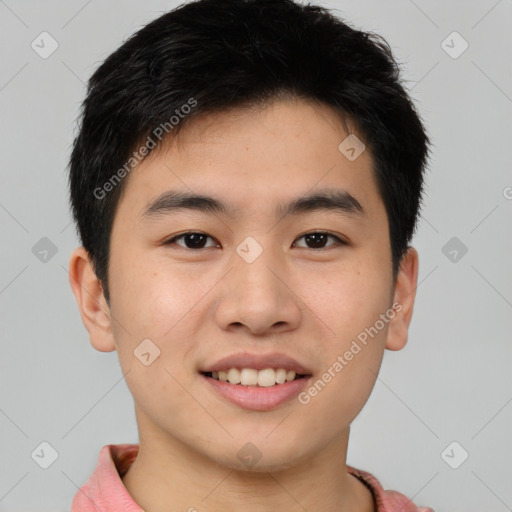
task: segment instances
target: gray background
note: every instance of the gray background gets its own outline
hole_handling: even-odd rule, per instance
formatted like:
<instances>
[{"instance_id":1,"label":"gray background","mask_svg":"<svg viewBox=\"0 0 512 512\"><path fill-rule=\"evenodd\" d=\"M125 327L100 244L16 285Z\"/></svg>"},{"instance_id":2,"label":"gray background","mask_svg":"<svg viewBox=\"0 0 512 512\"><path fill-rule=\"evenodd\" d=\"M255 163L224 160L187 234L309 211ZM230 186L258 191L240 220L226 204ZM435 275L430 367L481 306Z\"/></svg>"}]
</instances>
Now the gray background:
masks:
<instances>
[{"instance_id":1,"label":"gray background","mask_svg":"<svg viewBox=\"0 0 512 512\"><path fill-rule=\"evenodd\" d=\"M510 330L512 326L511 218L512 208L511 138L512 110L511 36L512 1L323 1L357 27L384 35L394 50L435 145L427 180L426 202L414 244L420 254L420 281L408 346L400 352L386 352L381 373L369 401L353 425L347 463L375 474L386 488L395 489L440 512L512 511L512 386ZM109 443L138 442L132 399L123 379L116 353L98 353L91 346L68 282L67 266L71 250L78 244L68 207L66 166L87 79L100 62L138 28L178 3L159 1L30 1L0 0L0 133L1 155L0 221L2 239L0 278L1 344L0 375L0 511L68 511L73 496L94 470L100 448ZM30 46L46 30L60 45L53 54L44 60ZM30 456L45 440L58 452L58 459L44 470ZM470 44L465 52L453 59L441 44L455 30ZM43 257L37 243L46 236L58 250ZM444 46L453 53L461 50L461 40L450 36ZM452 441L459 443L447 455L441 454ZM470 457L456 469L448 466L460 464L465 449ZM453 236L456 244L443 248Z\"/></svg>"}]
</instances>

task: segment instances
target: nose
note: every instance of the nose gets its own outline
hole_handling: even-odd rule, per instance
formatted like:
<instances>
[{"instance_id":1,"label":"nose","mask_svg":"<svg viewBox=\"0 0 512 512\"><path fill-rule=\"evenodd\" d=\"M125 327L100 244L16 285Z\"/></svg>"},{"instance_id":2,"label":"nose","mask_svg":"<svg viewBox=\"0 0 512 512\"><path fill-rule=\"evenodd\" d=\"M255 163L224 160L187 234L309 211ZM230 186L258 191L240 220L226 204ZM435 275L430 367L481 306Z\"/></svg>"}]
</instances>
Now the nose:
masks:
<instances>
[{"instance_id":1,"label":"nose","mask_svg":"<svg viewBox=\"0 0 512 512\"><path fill-rule=\"evenodd\" d=\"M270 251L263 251L256 260L250 263L236 254L233 259L233 267L219 284L217 306L215 313L216 321L220 328L233 332L243 330L252 335L276 334L297 328L300 322L301 316L300 300L298 290L294 288L293 281L278 263Z\"/></svg>"}]
</instances>

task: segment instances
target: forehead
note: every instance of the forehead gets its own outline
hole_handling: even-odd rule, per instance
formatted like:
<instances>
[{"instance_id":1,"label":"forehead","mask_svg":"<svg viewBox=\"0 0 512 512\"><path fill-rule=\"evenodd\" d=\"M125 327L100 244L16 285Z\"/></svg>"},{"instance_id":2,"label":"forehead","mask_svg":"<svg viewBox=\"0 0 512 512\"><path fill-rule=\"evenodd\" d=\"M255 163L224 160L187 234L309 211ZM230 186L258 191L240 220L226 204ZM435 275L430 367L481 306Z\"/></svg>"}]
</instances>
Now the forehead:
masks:
<instances>
[{"instance_id":1,"label":"forehead","mask_svg":"<svg viewBox=\"0 0 512 512\"><path fill-rule=\"evenodd\" d=\"M286 200L314 193L317 189L347 192L347 199L354 198L361 206L379 200L374 180L372 158L368 150L361 151L362 139L350 126L352 135L348 133L340 116L326 105L298 100L274 101L259 109L246 108L205 115L193 120L180 131L178 136L163 142L130 175L125 187L123 202L130 203L132 211L143 217L151 203L168 190L190 195L200 195L217 198L231 215L241 215L271 207L273 213L282 213ZM348 135L361 143L356 149L360 154L354 159L350 153L346 153Z\"/></svg>"}]
</instances>

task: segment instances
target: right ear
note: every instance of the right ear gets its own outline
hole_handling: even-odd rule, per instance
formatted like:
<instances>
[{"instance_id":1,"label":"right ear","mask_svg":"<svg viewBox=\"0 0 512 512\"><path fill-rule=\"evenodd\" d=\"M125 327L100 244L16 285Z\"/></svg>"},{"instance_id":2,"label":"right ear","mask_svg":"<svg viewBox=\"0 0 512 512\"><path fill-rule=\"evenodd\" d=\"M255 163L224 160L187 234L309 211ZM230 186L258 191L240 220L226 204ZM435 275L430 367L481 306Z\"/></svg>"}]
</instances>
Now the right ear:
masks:
<instances>
[{"instance_id":1,"label":"right ear","mask_svg":"<svg viewBox=\"0 0 512 512\"><path fill-rule=\"evenodd\" d=\"M93 269L89 255L84 247L78 247L72 253L69 262L69 281L78 304L82 320L89 334L91 343L98 351L105 352L110 352L116 350L111 323L110 309L105 299L103 292L103 288Z\"/></svg>"}]
</instances>

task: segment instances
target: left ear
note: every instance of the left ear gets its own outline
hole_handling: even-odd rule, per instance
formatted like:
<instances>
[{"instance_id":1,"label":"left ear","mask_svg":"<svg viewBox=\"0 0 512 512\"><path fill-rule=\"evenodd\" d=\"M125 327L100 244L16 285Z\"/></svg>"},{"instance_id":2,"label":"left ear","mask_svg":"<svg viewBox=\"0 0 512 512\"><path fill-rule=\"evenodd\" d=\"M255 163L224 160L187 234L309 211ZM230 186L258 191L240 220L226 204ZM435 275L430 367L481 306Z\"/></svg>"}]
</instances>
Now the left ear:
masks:
<instances>
[{"instance_id":1,"label":"left ear","mask_svg":"<svg viewBox=\"0 0 512 512\"><path fill-rule=\"evenodd\" d=\"M390 320L386 345L386 349L395 351L400 350L406 345L408 338L408 331L412 315L416 292L418 272L418 253L413 247L409 247L406 253L402 258L396 281L395 288L393 308L395 312L395 316Z\"/></svg>"}]
</instances>

